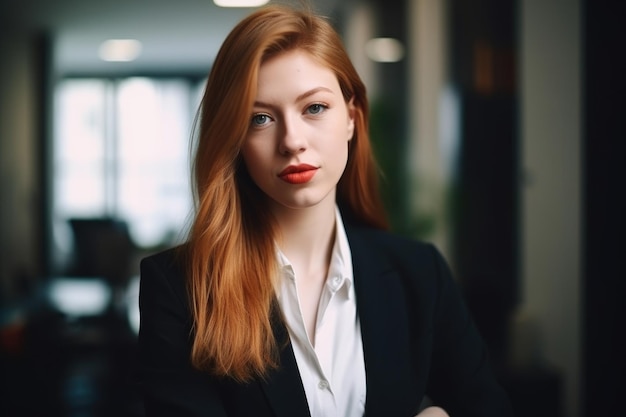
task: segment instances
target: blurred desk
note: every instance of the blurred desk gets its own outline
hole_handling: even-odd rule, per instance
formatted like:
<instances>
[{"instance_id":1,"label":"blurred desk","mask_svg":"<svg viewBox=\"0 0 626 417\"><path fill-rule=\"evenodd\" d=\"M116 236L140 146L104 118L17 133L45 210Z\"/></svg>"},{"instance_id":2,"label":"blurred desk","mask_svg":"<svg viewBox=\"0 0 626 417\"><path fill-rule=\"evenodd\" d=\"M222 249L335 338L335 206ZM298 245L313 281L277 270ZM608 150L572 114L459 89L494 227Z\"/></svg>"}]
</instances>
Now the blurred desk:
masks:
<instances>
[{"instance_id":1,"label":"blurred desk","mask_svg":"<svg viewBox=\"0 0 626 417\"><path fill-rule=\"evenodd\" d=\"M106 280L95 277L53 277L43 283L36 294L21 304L2 311L0 326L0 388L3 399L0 403L0 415L7 416L97 417L102 416L141 417L143 413L134 381L134 367L136 351L136 331L129 322L129 311L136 309L136 293L132 297L129 291L120 295L113 291Z\"/></svg>"}]
</instances>

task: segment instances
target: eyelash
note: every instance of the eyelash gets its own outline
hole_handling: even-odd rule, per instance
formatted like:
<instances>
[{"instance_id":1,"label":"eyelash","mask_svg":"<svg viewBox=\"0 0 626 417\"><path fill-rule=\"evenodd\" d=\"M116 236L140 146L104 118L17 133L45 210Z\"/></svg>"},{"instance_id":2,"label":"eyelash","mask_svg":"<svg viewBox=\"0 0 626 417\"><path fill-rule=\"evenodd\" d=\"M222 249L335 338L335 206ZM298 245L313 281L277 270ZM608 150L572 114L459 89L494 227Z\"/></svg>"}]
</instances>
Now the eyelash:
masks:
<instances>
[{"instance_id":1,"label":"eyelash","mask_svg":"<svg viewBox=\"0 0 626 417\"><path fill-rule=\"evenodd\" d=\"M263 126L273 119L269 114L265 113L254 113L251 118L251 124L256 127L261 127ZM306 108L304 112L314 116L316 116L321 114L329 108L329 106L325 104L321 103L313 103ZM258 118L265 118L264 123L256 123L258 120ZM314 108L318 108L318 112L310 112Z\"/></svg>"},{"instance_id":2,"label":"eyelash","mask_svg":"<svg viewBox=\"0 0 626 417\"><path fill-rule=\"evenodd\" d=\"M315 113L308 113L314 115L318 115L322 113L329 108L328 106L322 103L314 103L312 104L306 108L306 111L310 111L313 107L319 107L320 109L320 111Z\"/></svg>"}]
</instances>

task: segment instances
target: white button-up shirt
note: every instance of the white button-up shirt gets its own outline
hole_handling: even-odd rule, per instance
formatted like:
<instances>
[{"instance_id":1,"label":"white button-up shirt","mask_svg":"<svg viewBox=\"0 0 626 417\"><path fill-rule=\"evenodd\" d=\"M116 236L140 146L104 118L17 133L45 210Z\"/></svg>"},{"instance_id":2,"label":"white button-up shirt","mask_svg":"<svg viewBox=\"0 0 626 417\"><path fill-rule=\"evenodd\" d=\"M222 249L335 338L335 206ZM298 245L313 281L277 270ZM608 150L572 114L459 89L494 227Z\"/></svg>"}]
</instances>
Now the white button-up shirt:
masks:
<instances>
[{"instance_id":1,"label":"white button-up shirt","mask_svg":"<svg viewBox=\"0 0 626 417\"><path fill-rule=\"evenodd\" d=\"M340 213L337 208L336 213L336 232L327 279L319 300L316 325L315 348L308 337L301 310L297 287L297 281L291 264L284 254L278 249L278 257L281 276L280 284L277 290L279 303L283 312L312 417L361 417L364 413L366 390L365 370L360 325L356 307L351 254Z\"/></svg>"}]
</instances>

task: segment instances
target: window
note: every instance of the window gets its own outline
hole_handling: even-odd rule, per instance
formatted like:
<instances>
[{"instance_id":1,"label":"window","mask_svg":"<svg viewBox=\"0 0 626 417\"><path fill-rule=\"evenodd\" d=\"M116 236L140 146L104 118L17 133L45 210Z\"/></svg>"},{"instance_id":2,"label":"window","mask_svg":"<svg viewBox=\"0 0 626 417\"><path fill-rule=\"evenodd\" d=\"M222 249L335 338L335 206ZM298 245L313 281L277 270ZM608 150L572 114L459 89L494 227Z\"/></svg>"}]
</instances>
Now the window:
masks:
<instances>
[{"instance_id":1,"label":"window","mask_svg":"<svg viewBox=\"0 0 626 417\"><path fill-rule=\"evenodd\" d=\"M200 97L201 83L193 83L183 79L157 79L140 77L121 79L65 79L58 84L55 97L55 126L53 150L53 193L52 212L56 243L64 250L70 250L70 234L67 223L70 218L114 217L126 221L135 244L141 247L173 244L180 238L192 208L189 167L191 128Z\"/></svg>"}]
</instances>

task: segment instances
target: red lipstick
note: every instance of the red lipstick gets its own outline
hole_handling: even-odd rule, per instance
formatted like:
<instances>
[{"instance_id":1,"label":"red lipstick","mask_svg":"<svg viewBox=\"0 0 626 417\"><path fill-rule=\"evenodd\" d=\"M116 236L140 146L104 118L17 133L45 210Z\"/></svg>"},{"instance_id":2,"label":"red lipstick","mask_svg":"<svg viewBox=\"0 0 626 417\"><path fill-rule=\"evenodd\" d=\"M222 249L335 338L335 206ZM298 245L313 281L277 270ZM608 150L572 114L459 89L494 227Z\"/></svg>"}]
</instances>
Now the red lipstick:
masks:
<instances>
[{"instance_id":1,"label":"red lipstick","mask_svg":"<svg viewBox=\"0 0 626 417\"><path fill-rule=\"evenodd\" d=\"M291 165L286 168L278 174L279 178L284 181L291 184L303 184L309 182L313 177L316 173L318 168L307 164L300 164L298 165Z\"/></svg>"}]
</instances>

